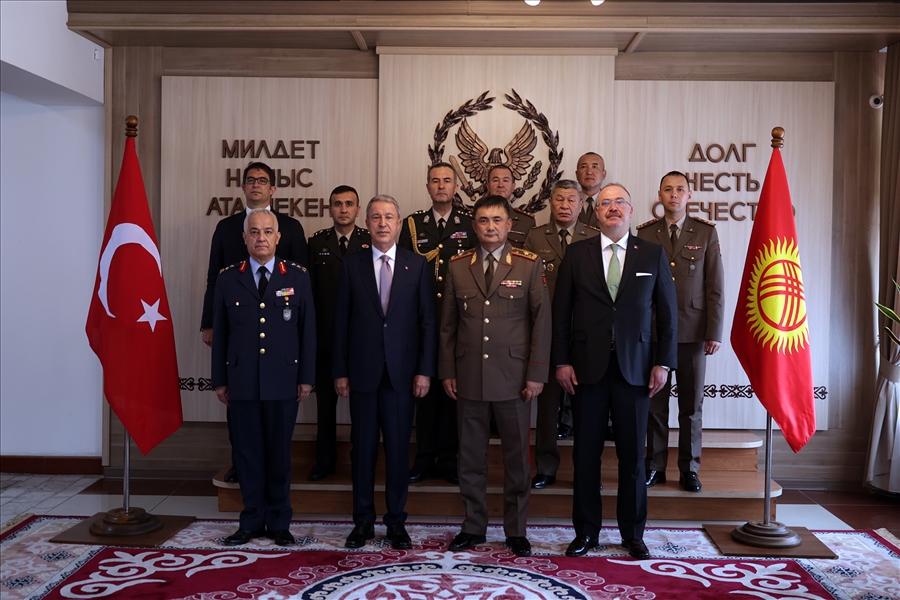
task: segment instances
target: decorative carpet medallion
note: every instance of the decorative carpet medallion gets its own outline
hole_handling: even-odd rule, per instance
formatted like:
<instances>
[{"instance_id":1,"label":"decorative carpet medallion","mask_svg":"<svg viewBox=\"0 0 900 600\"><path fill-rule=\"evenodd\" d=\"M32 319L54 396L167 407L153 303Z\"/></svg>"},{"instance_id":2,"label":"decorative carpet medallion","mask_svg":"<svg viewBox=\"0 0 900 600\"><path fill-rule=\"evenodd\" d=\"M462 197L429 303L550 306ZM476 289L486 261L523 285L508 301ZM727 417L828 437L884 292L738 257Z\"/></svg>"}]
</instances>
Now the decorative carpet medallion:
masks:
<instances>
[{"instance_id":1,"label":"decorative carpet medallion","mask_svg":"<svg viewBox=\"0 0 900 600\"><path fill-rule=\"evenodd\" d=\"M156 550L49 543L48 539L79 521L73 518L36 517L7 532L2 539L2 572L0 576L0 598L12 600L91 599L275 600L288 599L329 600L543 600L784 599L900 599L900 557L895 539L871 532L820 532L816 535L840 556L835 560L722 558L702 530L648 529L644 539L653 557L643 561L631 560L620 546L616 529L603 529L600 548L581 558L564 557L564 551L573 535L572 528L559 526L528 527L535 556L520 559L503 546L502 528L490 527L487 542L465 552L452 553L445 550L457 531L450 525L408 525L414 548L408 551L393 550L383 538L383 527L376 527L376 538L356 552L342 548L350 523L293 523L291 529L299 543L289 549L276 546L268 539L259 539L239 548L224 548L217 542L235 529L234 521L197 521Z\"/></svg>"}]
</instances>

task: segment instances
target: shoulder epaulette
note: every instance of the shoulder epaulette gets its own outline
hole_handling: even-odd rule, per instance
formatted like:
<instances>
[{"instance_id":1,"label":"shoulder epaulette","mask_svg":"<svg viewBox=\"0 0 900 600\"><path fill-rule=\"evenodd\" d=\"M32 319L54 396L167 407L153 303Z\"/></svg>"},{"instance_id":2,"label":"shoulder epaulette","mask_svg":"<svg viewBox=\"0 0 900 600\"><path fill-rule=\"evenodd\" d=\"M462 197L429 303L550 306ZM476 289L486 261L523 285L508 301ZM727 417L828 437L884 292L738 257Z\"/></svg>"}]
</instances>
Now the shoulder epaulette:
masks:
<instances>
[{"instance_id":1,"label":"shoulder epaulette","mask_svg":"<svg viewBox=\"0 0 900 600\"><path fill-rule=\"evenodd\" d=\"M696 217L692 217L694 220L700 223L713 227L717 225L713 222L709 221Z\"/></svg>"},{"instance_id":2,"label":"shoulder epaulette","mask_svg":"<svg viewBox=\"0 0 900 600\"><path fill-rule=\"evenodd\" d=\"M477 252L477 248L472 248L462 253L455 255L451 257L450 262L456 261L456 260L470 257Z\"/></svg>"},{"instance_id":3,"label":"shoulder epaulette","mask_svg":"<svg viewBox=\"0 0 900 600\"><path fill-rule=\"evenodd\" d=\"M587 224L583 224L586 229L590 229L598 232L602 232L603 231L599 228L595 226Z\"/></svg>"},{"instance_id":4,"label":"shoulder epaulette","mask_svg":"<svg viewBox=\"0 0 900 600\"><path fill-rule=\"evenodd\" d=\"M355 230L356 231L356 235L369 234L369 230L365 228L359 227L357 226Z\"/></svg>"},{"instance_id":5,"label":"shoulder epaulette","mask_svg":"<svg viewBox=\"0 0 900 600\"><path fill-rule=\"evenodd\" d=\"M550 226L550 222L546 222L548 223L537 225L535 225L535 229L539 229L543 228L548 227Z\"/></svg>"},{"instance_id":6,"label":"shoulder epaulette","mask_svg":"<svg viewBox=\"0 0 900 600\"><path fill-rule=\"evenodd\" d=\"M231 269L240 267L242 272L246 267L246 261L240 261L240 262L229 265L219 270L220 274L226 271Z\"/></svg>"},{"instance_id":7,"label":"shoulder epaulette","mask_svg":"<svg viewBox=\"0 0 900 600\"><path fill-rule=\"evenodd\" d=\"M648 221L637 226L636 229L640 230L641 229L656 223L661 219L659 218L655 218Z\"/></svg>"},{"instance_id":8,"label":"shoulder epaulette","mask_svg":"<svg viewBox=\"0 0 900 600\"><path fill-rule=\"evenodd\" d=\"M454 204L454 206L460 213L470 218L474 218L474 214L472 209L473 208L464 204L460 206Z\"/></svg>"},{"instance_id":9,"label":"shoulder epaulette","mask_svg":"<svg viewBox=\"0 0 900 600\"><path fill-rule=\"evenodd\" d=\"M516 256L528 259L528 260L535 261L538 259L538 254L522 249L513 246L510 250L511 253Z\"/></svg>"},{"instance_id":10,"label":"shoulder epaulette","mask_svg":"<svg viewBox=\"0 0 900 600\"><path fill-rule=\"evenodd\" d=\"M329 228L325 228L318 231L314 234L313 233L313 237L321 235L325 235L327 236L329 231L330 232L334 229L330 227Z\"/></svg>"},{"instance_id":11,"label":"shoulder epaulette","mask_svg":"<svg viewBox=\"0 0 900 600\"><path fill-rule=\"evenodd\" d=\"M288 265L294 268L303 272L307 272L307 269L301 265L297 264L299 263L285 261L281 261L281 264Z\"/></svg>"},{"instance_id":12,"label":"shoulder epaulette","mask_svg":"<svg viewBox=\"0 0 900 600\"><path fill-rule=\"evenodd\" d=\"M527 216L533 218L533 215L522 209L518 207L512 207L513 211L514 211Z\"/></svg>"}]
</instances>

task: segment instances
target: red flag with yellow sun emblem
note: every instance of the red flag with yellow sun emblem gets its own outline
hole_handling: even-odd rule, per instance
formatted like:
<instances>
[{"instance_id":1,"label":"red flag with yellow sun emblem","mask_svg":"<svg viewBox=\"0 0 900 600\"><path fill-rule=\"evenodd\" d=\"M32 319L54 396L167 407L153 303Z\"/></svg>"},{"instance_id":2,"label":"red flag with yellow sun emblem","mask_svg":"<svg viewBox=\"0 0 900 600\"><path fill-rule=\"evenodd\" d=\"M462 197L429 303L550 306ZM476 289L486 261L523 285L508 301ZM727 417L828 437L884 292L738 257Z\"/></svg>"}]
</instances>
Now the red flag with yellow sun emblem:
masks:
<instances>
[{"instance_id":1,"label":"red flag with yellow sun emblem","mask_svg":"<svg viewBox=\"0 0 900 600\"><path fill-rule=\"evenodd\" d=\"M810 348L805 296L791 198L780 150L774 147L759 201L749 244L731 335L732 346L758 398L779 426L790 447L797 453L809 440L816 430ZM773 135L784 135L776 130Z\"/></svg>"}]
</instances>

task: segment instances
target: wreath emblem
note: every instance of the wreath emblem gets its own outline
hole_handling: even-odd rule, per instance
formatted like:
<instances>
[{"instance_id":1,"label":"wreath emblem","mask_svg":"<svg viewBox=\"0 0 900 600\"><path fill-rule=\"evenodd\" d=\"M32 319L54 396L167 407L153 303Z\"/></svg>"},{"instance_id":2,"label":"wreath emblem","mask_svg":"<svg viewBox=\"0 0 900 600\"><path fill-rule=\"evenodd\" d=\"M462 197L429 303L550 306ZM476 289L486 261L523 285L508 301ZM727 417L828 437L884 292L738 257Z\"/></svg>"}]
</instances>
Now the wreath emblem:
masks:
<instances>
[{"instance_id":1,"label":"wreath emblem","mask_svg":"<svg viewBox=\"0 0 900 600\"><path fill-rule=\"evenodd\" d=\"M522 184L513 191L511 202L515 203L535 185L543 169L542 161L536 161L529 171L529 166L534 158L531 153L537 143L535 128L541 133L541 137L548 148L548 166L540 188L523 207L523 211L533 214L545 208L552 184L563 175L558 169L563 157L563 149L558 149L559 141L558 132L552 131L545 115L539 112L529 100L523 100L513 88L512 95L504 94L507 101L503 106L518 113L526 120L521 129L503 149L497 148L489 149L469 125L467 119L492 108L491 104L495 99L486 91L476 98L468 100L455 110L448 112L435 129L433 144L428 146L428 153L432 164L442 162L445 149L445 142L450 131L454 126L459 125L455 139L460 152L459 158L451 155L449 161L460 180L460 189L472 203L487 191L487 174L494 165L503 165L509 168L516 183L522 180ZM454 206L471 211L472 204L466 204L458 192L454 199Z\"/></svg>"}]
</instances>

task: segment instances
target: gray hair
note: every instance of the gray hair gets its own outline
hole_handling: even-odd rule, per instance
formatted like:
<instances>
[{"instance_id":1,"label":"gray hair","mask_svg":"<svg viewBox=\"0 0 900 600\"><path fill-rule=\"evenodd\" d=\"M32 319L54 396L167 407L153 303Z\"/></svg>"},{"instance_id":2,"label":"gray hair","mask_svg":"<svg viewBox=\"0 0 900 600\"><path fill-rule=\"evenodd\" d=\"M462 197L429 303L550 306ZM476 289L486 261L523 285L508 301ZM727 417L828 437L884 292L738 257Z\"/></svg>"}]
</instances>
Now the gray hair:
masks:
<instances>
[{"instance_id":1,"label":"gray hair","mask_svg":"<svg viewBox=\"0 0 900 600\"><path fill-rule=\"evenodd\" d=\"M605 189L609 187L618 187L624 190L628 198L629 203L631 199L631 195L628 190L622 183L613 182L605 185L600 189Z\"/></svg>"},{"instance_id":2,"label":"gray hair","mask_svg":"<svg viewBox=\"0 0 900 600\"><path fill-rule=\"evenodd\" d=\"M576 190L580 194L583 192L582 187L577 181L568 179L560 179L553 183L550 190L551 197L557 189L569 189Z\"/></svg>"},{"instance_id":3,"label":"gray hair","mask_svg":"<svg viewBox=\"0 0 900 600\"><path fill-rule=\"evenodd\" d=\"M399 204L392 196L384 194L379 194L370 199L366 207L366 219L369 215L370 209L373 203L378 202L385 202L389 203L393 205L396 211L399 219L400 211Z\"/></svg>"},{"instance_id":4,"label":"gray hair","mask_svg":"<svg viewBox=\"0 0 900 600\"><path fill-rule=\"evenodd\" d=\"M274 229L277 234L279 229L277 217L274 212L265 208L251 209L246 215L243 224L243 231L248 234L249 230L249 221L250 217L257 214L261 214L271 216L274 222Z\"/></svg>"}]
</instances>

